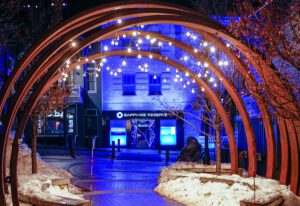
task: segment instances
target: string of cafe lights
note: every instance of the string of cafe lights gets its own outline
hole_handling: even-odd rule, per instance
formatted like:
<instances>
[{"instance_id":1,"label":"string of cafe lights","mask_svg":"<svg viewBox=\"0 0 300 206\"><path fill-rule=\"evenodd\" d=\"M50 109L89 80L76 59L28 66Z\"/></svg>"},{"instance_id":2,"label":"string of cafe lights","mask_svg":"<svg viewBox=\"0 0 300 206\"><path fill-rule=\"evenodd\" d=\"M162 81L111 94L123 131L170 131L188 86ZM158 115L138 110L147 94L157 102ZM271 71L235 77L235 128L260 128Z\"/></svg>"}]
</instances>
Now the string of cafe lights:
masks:
<instances>
[{"instance_id":1,"label":"string of cafe lights","mask_svg":"<svg viewBox=\"0 0 300 206\"><path fill-rule=\"evenodd\" d=\"M143 38L139 36L140 32L136 29L132 31L132 35L128 35L129 37L132 36L129 46L126 52L131 53L135 47L139 51L141 50L141 46L143 43L148 41L150 50L150 52L154 44L157 43L157 48L162 48L166 44L172 47L172 42L166 42L158 41L156 38L149 35ZM174 82L182 82L182 88L188 88L188 86L196 82L194 79L190 80L189 78L189 74L187 71L184 75L179 73L178 69L175 69L176 73L174 77ZM199 70L197 76L200 78L204 77L210 83L216 88L217 84L213 76L209 77L209 71L208 69L209 65L206 61L202 66L205 70L203 76ZM201 50L201 47L205 49L209 46L210 53L215 53L216 51L215 46L211 43L206 42L208 41L200 41L200 47L193 46L190 41L188 45L193 47L194 52L197 53ZM106 66L106 70L110 72L111 75L116 76L123 71L119 65L117 69L113 69L111 66ZM96 67L95 72L96 72L95 76L98 77L101 69L107 61L107 58L102 58L99 63ZM139 71L145 72L149 72L149 64L145 62L138 65ZM185 35L195 42L200 38L192 32L187 31ZM118 46L119 44L120 36L116 34L114 38L111 39L111 46ZM221 68L221 66L226 66L230 63L226 60L219 60L218 64ZM184 55L180 60L184 63L191 59L188 55ZM62 72L63 80L64 82L68 78L68 74ZM124 59L121 64L124 68L127 64L126 59L127 56L125 54L125 61ZM136 58L141 62L142 58L146 58L139 53ZM104 44L103 49L105 52L110 50L108 46ZM71 46L76 48L76 42L71 40ZM200 69L201 62L197 62L195 65ZM67 68L70 64L70 61L67 59L66 66ZM171 67L167 66L165 71L170 72L170 68ZM116 23L120 24L123 22L120 18ZM195 93L196 88L192 88L190 92ZM75 69L80 70L81 67L78 64ZM122 36L123 39L128 38L124 33ZM230 43L226 43L227 48L231 47ZM143 29L145 25L140 25L139 29ZM152 55L150 54L148 58L150 60L152 60ZM135 40L136 44L132 46L131 43ZM92 60L91 63L96 64L96 60ZM168 81L164 77L163 82L165 83ZM90 63L87 57L86 59L86 63ZM202 87L201 90L203 92L206 90ZM208 54L205 55L209 58ZM221 77L219 81L222 81ZM84 72L84 77L86 74ZM169 57L165 57L166 59Z\"/></svg>"}]
</instances>

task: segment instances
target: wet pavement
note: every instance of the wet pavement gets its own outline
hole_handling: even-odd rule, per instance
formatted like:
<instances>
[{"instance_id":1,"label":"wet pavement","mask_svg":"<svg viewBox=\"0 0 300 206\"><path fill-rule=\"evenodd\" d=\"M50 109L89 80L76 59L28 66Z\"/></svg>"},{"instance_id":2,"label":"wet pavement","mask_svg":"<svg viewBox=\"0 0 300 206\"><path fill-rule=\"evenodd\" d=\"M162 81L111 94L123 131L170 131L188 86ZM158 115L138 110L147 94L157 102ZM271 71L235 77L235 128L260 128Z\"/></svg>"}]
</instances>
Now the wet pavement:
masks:
<instances>
[{"instance_id":1,"label":"wet pavement","mask_svg":"<svg viewBox=\"0 0 300 206\"><path fill-rule=\"evenodd\" d=\"M168 200L154 192L153 190L157 185L157 180L160 170L166 165L164 152L162 152L160 156L156 150L124 150L119 153L116 153L116 159L114 160L110 159L110 150L105 150L95 151L92 159L91 152L87 150L76 151L76 159L69 156L66 150L56 149L50 149L40 148L39 151L43 159L53 166L67 170L73 174L74 178L72 181L75 185L88 190L85 193L85 198L91 200L92 205L115 206L178 206L178 203ZM170 160L173 161L177 158L178 152L171 152ZM136 155L136 160L133 159Z\"/></svg>"}]
</instances>

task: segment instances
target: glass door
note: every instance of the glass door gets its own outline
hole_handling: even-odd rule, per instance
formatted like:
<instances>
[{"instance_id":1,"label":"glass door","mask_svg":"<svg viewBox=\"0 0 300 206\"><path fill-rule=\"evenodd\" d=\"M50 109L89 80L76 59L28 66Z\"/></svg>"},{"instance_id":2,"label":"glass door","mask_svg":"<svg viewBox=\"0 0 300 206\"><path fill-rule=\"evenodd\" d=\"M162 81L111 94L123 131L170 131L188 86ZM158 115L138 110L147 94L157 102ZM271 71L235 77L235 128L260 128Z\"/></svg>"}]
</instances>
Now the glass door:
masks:
<instances>
[{"instance_id":1,"label":"glass door","mask_svg":"<svg viewBox=\"0 0 300 206\"><path fill-rule=\"evenodd\" d=\"M134 148L155 148L155 120L153 119L131 119L131 147Z\"/></svg>"}]
</instances>

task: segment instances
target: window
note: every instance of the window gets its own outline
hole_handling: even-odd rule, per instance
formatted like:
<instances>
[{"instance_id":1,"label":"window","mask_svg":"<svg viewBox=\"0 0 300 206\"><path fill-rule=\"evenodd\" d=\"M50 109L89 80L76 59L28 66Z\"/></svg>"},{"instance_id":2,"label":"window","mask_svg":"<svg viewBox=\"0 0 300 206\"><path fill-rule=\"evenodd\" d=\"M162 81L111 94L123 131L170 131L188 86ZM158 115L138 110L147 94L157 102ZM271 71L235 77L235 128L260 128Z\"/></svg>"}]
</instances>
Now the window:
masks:
<instances>
[{"instance_id":1,"label":"window","mask_svg":"<svg viewBox=\"0 0 300 206\"><path fill-rule=\"evenodd\" d=\"M162 94L161 89L162 85L161 87L161 75L155 74L149 74L149 95L160 95Z\"/></svg>"},{"instance_id":2,"label":"window","mask_svg":"<svg viewBox=\"0 0 300 206\"><path fill-rule=\"evenodd\" d=\"M88 93L96 93L97 89L96 84L97 86L96 81L96 73L94 69L92 68L88 68L87 73L87 89Z\"/></svg>"},{"instance_id":3,"label":"window","mask_svg":"<svg viewBox=\"0 0 300 206\"><path fill-rule=\"evenodd\" d=\"M136 93L136 86L135 75L133 74L125 74L124 73L122 82L123 84L123 95L135 95Z\"/></svg>"}]
</instances>

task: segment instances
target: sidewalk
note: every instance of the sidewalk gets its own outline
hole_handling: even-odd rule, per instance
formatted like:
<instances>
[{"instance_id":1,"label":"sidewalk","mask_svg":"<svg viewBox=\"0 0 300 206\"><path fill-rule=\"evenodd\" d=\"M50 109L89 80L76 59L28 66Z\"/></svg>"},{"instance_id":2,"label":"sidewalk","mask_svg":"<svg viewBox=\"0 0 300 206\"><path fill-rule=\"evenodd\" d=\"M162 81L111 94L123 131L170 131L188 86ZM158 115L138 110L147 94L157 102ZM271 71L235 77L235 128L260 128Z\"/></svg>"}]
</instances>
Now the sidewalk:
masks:
<instances>
[{"instance_id":1,"label":"sidewalk","mask_svg":"<svg viewBox=\"0 0 300 206\"><path fill-rule=\"evenodd\" d=\"M76 155L75 159L70 156L68 149L50 148L45 148L39 147L38 151L41 155L42 159L53 166L67 170L74 176L72 183L88 190L85 194L86 199L91 199L92 205L111 206L179 206L181 205L162 197L153 191L157 184L157 179L162 168L168 164L165 161L165 150L159 155L157 150L125 149L121 149L120 153L116 152L116 157L113 161L111 158L111 148L106 148L96 149L94 153L94 158L91 157L91 151L87 150L75 150ZM178 151L170 151L170 162L175 161L177 157Z\"/></svg>"}]
</instances>

